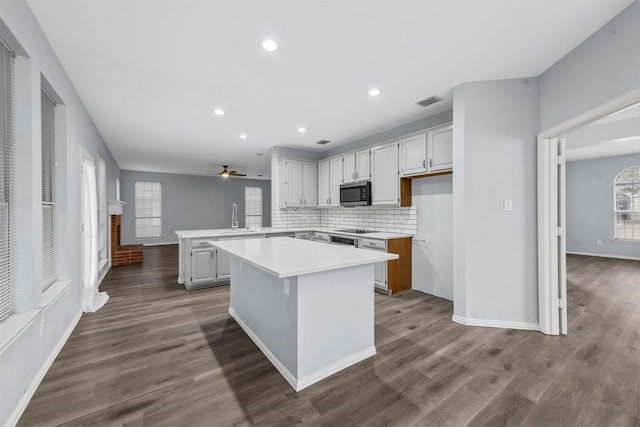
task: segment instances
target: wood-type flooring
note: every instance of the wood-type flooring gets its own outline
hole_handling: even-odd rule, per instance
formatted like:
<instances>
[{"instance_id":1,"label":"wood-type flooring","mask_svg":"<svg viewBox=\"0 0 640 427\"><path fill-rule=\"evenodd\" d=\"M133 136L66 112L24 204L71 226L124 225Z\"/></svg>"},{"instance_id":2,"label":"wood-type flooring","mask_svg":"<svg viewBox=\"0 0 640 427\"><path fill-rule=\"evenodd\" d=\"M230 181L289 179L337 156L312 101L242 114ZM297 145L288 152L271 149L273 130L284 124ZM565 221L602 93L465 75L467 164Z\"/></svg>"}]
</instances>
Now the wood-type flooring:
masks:
<instances>
[{"instance_id":1,"label":"wood-type flooring","mask_svg":"<svg viewBox=\"0 0 640 427\"><path fill-rule=\"evenodd\" d=\"M290 386L228 314L229 286L189 292L176 283L178 255L176 246L145 247L144 264L112 268L100 287L112 297L98 313L84 314L20 419L19 426L216 426L249 425L288 426L296 424L320 426L640 426L640 262L578 256L568 256L569 336L549 337L538 332L462 326L451 321L452 302L410 290L393 297L375 295L375 342L378 354L296 394Z\"/></svg>"}]
</instances>

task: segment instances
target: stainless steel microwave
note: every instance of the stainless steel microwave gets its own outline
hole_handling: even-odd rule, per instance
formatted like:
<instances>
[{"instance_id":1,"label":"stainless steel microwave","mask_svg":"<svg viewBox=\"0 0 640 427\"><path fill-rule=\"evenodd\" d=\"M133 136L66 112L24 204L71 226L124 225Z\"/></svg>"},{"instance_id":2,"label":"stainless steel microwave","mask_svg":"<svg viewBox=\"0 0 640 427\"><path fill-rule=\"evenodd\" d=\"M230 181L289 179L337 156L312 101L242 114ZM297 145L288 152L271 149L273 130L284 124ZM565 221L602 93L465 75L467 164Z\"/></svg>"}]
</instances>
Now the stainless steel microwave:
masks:
<instances>
[{"instance_id":1,"label":"stainless steel microwave","mask_svg":"<svg viewBox=\"0 0 640 427\"><path fill-rule=\"evenodd\" d=\"M356 183L340 185L340 205L347 207L364 206L371 205L371 182L369 181Z\"/></svg>"}]
</instances>

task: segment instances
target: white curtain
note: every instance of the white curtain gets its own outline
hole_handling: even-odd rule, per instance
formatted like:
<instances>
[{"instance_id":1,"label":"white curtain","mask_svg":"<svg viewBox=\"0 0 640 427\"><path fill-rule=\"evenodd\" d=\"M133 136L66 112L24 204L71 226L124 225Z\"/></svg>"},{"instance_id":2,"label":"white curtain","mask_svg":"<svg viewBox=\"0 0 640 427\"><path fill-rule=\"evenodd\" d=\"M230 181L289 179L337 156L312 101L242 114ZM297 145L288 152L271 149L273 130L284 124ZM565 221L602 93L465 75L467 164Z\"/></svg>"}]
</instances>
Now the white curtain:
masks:
<instances>
[{"instance_id":1,"label":"white curtain","mask_svg":"<svg viewBox=\"0 0 640 427\"><path fill-rule=\"evenodd\" d=\"M98 234L97 197L96 174L96 169L92 160L83 156L82 167L83 232L82 287L82 307L84 312L94 312L101 308L107 301L109 297L106 292L98 292L97 275L98 277L98 242L97 240Z\"/></svg>"}]
</instances>

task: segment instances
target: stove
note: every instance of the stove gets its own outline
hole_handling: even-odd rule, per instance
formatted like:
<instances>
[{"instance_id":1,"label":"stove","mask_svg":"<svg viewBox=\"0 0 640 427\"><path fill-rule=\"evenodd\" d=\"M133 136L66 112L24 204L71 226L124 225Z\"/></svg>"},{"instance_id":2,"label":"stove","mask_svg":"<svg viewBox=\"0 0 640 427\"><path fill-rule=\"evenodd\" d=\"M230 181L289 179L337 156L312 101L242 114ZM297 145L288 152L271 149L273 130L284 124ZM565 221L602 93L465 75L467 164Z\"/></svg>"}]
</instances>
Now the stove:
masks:
<instances>
[{"instance_id":1,"label":"stove","mask_svg":"<svg viewBox=\"0 0 640 427\"><path fill-rule=\"evenodd\" d=\"M340 230L334 230L337 232L341 232L359 234L372 233L376 232L375 231L360 229L342 229Z\"/></svg>"}]
</instances>

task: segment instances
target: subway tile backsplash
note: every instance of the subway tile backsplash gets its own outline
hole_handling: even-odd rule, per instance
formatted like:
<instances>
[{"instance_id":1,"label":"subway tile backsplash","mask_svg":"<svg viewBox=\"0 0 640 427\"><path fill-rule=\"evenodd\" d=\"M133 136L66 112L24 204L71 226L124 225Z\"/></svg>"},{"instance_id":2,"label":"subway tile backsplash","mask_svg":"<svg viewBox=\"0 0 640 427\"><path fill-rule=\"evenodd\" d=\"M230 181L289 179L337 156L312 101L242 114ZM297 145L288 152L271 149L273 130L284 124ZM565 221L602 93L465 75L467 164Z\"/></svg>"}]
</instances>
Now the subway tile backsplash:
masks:
<instances>
[{"instance_id":1,"label":"subway tile backsplash","mask_svg":"<svg viewBox=\"0 0 640 427\"><path fill-rule=\"evenodd\" d=\"M289 209L285 210L277 209L272 209L272 227L279 228L320 227L327 228L355 228L379 231L417 234L417 206L405 207L363 206L364 207L346 208L341 207L327 208L317 208Z\"/></svg>"}]
</instances>

